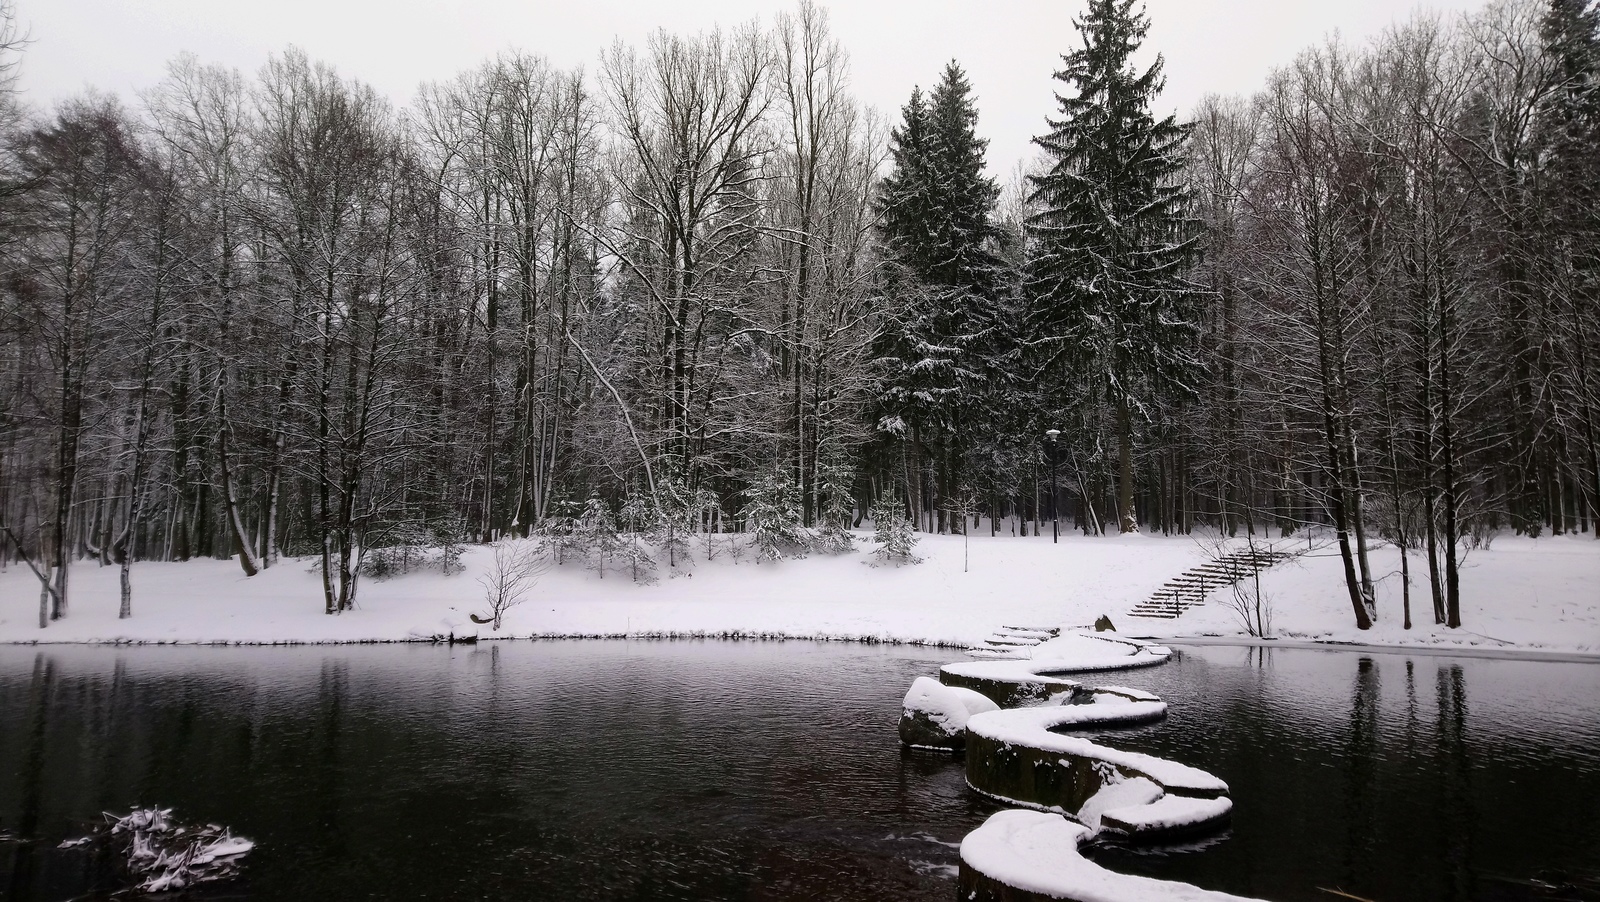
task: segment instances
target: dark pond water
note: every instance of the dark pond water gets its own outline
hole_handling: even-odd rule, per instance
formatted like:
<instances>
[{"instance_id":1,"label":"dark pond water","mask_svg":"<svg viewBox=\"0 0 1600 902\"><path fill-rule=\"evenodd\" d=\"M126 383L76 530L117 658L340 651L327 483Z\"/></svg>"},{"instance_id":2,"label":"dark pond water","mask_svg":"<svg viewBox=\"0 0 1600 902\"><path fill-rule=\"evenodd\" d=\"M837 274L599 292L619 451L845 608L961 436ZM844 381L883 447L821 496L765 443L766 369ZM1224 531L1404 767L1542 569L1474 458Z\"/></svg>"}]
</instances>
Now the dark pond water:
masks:
<instances>
[{"instance_id":1,"label":"dark pond water","mask_svg":"<svg viewBox=\"0 0 1600 902\"><path fill-rule=\"evenodd\" d=\"M204 899L954 899L955 842L997 808L966 790L959 761L899 751L894 732L900 698L914 676L932 673L948 651L793 642L525 642L466 647L344 647L295 649L0 647L0 827L23 841L0 841L0 899L59 901L103 894L109 875L87 855L55 848L106 811L160 803L188 820L222 822L259 843L240 879ZM1233 784L1235 825L1203 849L1152 854L1105 848L1097 853L1107 865L1280 900L1334 899L1320 885L1376 900L1548 898L1506 879L1596 871L1600 857L1600 666L1202 647L1161 668L1107 675L1101 681L1154 689L1174 704L1167 722L1100 737L1117 746L1155 751L1212 770Z\"/></svg>"},{"instance_id":2,"label":"dark pond water","mask_svg":"<svg viewBox=\"0 0 1600 902\"><path fill-rule=\"evenodd\" d=\"M616 642L489 643L473 647L0 649L0 826L43 842L0 845L0 897L18 900L68 900L92 889L86 856L52 849L104 810L159 803L187 819L222 823L258 842L241 881L215 898L286 899L944 899L953 895L954 845L995 807L973 798L949 760L902 756L895 733L900 699L913 677L932 672L949 652L836 643Z\"/></svg>"},{"instance_id":3,"label":"dark pond water","mask_svg":"<svg viewBox=\"0 0 1600 902\"><path fill-rule=\"evenodd\" d=\"M1089 735L1116 747L1150 752L1207 769L1228 781L1235 805L1230 831L1204 848L1174 854L1105 849L1094 856L1108 867L1286 902L1340 899L1328 889L1379 902L1554 899L1600 900L1600 665L1231 647L1181 647L1181 658L1162 667L1106 677L1156 692L1170 703L1168 719L1151 727ZM1556 891L1540 885L1576 884Z\"/></svg>"}]
</instances>

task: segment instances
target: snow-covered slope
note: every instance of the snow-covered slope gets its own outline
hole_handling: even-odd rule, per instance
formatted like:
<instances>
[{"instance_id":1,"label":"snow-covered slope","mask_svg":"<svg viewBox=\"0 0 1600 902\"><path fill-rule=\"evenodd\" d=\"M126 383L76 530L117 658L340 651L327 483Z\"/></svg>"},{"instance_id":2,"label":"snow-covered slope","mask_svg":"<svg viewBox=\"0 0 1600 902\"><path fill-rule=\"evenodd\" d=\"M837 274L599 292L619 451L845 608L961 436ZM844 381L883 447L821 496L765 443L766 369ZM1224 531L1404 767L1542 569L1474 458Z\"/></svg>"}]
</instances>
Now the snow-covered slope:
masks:
<instances>
[{"instance_id":1,"label":"snow-covered slope","mask_svg":"<svg viewBox=\"0 0 1600 902\"><path fill-rule=\"evenodd\" d=\"M427 571L384 581L363 579L357 610L332 617L322 613L321 585L309 562L286 561L248 580L234 562L141 563L134 566L134 618L118 621L118 569L85 562L74 565L71 614L43 630L37 627L38 584L25 566L0 572L0 641L324 642L404 639L445 633L513 636L654 635L775 635L974 645L1000 626L1086 626L1104 613L1124 634L1172 636L1243 633L1236 617L1216 599L1174 621L1129 620L1124 612L1171 576L1207 558L1212 541L1144 536L1091 538L1072 535L1055 544L1043 538L922 536L916 551L926 562L906 567L870 566L869 542L854 553L762 564L726 553L673 574L663 564L656 585L637 585L615 570L602 577L574 564L545 573L523 604L510 610L498 635L467 617L488 612L478 578L493 562L489 549L471 548L463 559L468 571L450 576ZM1463 575L1465 629L1454 632L1431 624L1424 585L1413 588L1415 630L1401 630L1398 575L1385 580L1378 588L1380 623L1367 634L1353 629L1337 556L1319 552L1266 572L1261 589L1273 604L1275 629L1281 636L1393 643L1531 647L1600 654L1600 543L1584 536L1533 541L1504 538L1468 557ZM1399 570L1392 550L1373 551L1376 573Z\"/></svg>"}]
</instances>

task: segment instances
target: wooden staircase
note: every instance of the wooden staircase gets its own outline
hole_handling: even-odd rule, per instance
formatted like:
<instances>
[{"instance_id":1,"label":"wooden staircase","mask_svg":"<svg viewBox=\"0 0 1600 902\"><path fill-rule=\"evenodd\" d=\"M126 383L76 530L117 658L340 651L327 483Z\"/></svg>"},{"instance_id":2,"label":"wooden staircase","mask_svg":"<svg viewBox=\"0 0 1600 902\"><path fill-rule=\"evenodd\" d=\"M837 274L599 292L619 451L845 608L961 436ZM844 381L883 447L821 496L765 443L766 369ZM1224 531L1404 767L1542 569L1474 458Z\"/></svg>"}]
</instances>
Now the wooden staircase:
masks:
<instances>
[{"instance_id":1,"label":"wooden staircase","mask_svg":"<svg viewBox=\"0 0 1600 902\"><path fill-rule=\"evenodd\" d=\"M1186 610L1204 603L1208 592L1230 585L1286 560L1296 557L1297 553L1278 551L1266 547L1229 553L1193 568L1169 581L1153 593L1151 597L1136 604L1129 612L1129 616L1153 619L1176 619Z\"/></svg>"}]
</instances>

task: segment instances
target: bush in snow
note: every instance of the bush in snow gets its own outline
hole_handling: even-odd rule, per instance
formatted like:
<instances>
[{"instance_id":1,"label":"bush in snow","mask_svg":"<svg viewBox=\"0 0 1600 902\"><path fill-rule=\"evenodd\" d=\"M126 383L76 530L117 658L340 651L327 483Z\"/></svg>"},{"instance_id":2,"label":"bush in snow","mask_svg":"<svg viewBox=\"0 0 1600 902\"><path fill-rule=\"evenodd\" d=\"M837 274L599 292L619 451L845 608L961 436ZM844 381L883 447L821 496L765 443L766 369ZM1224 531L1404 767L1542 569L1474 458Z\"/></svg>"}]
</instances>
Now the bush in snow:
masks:
<instances>
[{"instance_id":1,"label":"bush in snow","mask_svg":"<svg viewBox=\"0 0 1600 902\"><path fill-rule=\"evenodd\" d=\"M879 545L874 551L880 562L899 564L919 564L922 560L912 553L918 540L910 522L905 515L902 502L890 491L878 498L872 509L875 528L874 541Z\"/></svg>"},{"instance_id":2,"label":"bush in snow","mask_svg":"<svg viewBox=\"0 0 1600 902\"><path fill-rule=\"evenodd\" d=\"M647 532L655 526L659 513L653 509L648 498L635 492L630 492L618 510L619 525L628 532L637 534Z\"/></svg>"},{"instance_id":3,"label":"bush in snow","mask_svg":"<svg viewBox=\"0 0 1600 902\"><path fill-rule=\"evenodd\" d=\"M748 532L752 534L752 545L758 560L774 561L789 557L802 557L809 547L809 537L802 524L798 488L781 468L765 475L746 490L747 504L739 511Z\"/></svg>"},{"instance_id":4,"label":"bush in snow","mask_svg":"<svg viewBox=\"0 0 1600 902\"><path fill-rule=\"evenodd\" d=\"M464 525L457 518L435 522L403 521L368 535L361 567L361 574L380 580L405 575L414 570L436 569L448 575L462 571L460 558L463 551L462 534Z\"/></svg>"},{"instance_id":5,"label":"bush in snow","mask_svg":"<svg viewBox=\"0 0 1600 902\"><path fill-rule=\"evenodd\" d=\"M505 612L522 603L527 593L552 564L543 543L536 540L504 539L494 545L493 563L488 573L478 579L484 587L489 613L485 618L475 614L468 615L473 622L481 624L492 624L492 629L499 630Z\"/></svg>"},{"instance_id":6,"label":"bush in snow","mask_svg":"<svg viewBox=\"0 0 1600 902\"><path fill-rule=\"evenodd\" d=\"M717 552L717 535L722 531L723 515L721 504L715 494L702 488L697 494L699 517L704 523L703 539L706 560L714 560Z\"/></svg>"}]
</instances>

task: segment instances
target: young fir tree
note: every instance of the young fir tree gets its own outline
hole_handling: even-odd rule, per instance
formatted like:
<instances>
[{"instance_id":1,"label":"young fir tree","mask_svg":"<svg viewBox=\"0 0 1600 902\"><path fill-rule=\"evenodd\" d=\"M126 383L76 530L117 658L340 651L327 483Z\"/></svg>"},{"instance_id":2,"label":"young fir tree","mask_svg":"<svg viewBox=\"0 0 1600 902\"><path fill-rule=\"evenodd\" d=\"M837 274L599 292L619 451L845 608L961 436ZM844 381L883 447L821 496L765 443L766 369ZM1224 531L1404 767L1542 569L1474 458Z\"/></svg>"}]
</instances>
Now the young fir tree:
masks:
<instances>
[{"instance_id":1,"label":"young fir tree","mask_svg":"<svg viewBox=\"0 0 1600 902\"><path fill-rule=\"evenodd\" d=\"M910 523L906 518L903 502L890 491L880 496L873 506L872 513L875 527L874 540L878 546L873 552L881 561L897 564L920 563L921 559L912 553L918 540Z\"/></svg>"},{"instance_id":2,"label":"young fir tree","mask_svg":"<svg viewBox=\"0 0 1600 902\"><path fill-rule=\"evenodd\" d=\"M903 123L891 131L890 152L895 171L881 183L877 203L880 241L892 265L885 293L896 302L878 352L885 374L879 400L879 422L927 453L935 477L933 507L942 508L938 498L954 494L961 486L961 461L983 409L978 402L984 386L993 380L992 361L996 358L998 261L993 249L999 234L990 217L999 193L994 181L982 174L986 141L976 136L977 108L964 72L952 61L927 101L917 88L902 112Z\"/></svg>"},{"instance_id":3,"label":"young fir tree","mask_svg":"<svg viewBox=\"0 0 1600 902\"><path fill-rule=\"evenodd\" d=\"M597 572L599 577L603 578L612 558L624 549L611 509L605 500L592 494L585 505L577 524L575 538L590 558L589 567Z\"/></svg>"},{"instance_id":4,"label":"young fir tree","mask_svg":"<svg viewBox=\"0 0 1600 902\"><path fill-rule=\"evenodd\" d=\"M777 561L789 557L804 557L810 543L802 520L799 490L786 470L779 468L754 481L746 491L747 502L740 512L748 532L752 534L752 544L758 560Z\"/></svg>"},{"instance_id":5,"label":"young fir tree","mask_svg":"<svg viewBox=\"0 0 1600 902\"><path fill-rule=\"evenodd\" d=\"M817 550L826 553L842 553L854 550L854 536L849 531L855 511L851 488L855 475L853 469L838 455L829 455L817 466L816 487L820 507L814 544Z\"/></svg>"},{"instance_id":6,"label":"young fir tree","mask_svg":"<svg viewBox=\"0 0 1600 902\"><path fill-rule=\"evenodd\" d=\"M657 512L651 507L647 498L641 494L630 492L618 512L618 518L628 534L621 551L627 561L633 581L647 583L654 581L655 560L650 554L647 546L641 542L641 535L657 521Z\"/></svg>"},{"instance_id":7,"label":"young fir tree","mask_svg":"<svg viewBox=\"0 0 1600 902\"><path fill-rule=\"evenodd\" d=\"M1059 96L1061 117L1047 120L1051 132L1034 140L1052 160L1048 172L1031 180L1038 211L1026 223L1032 241L1027 277L1029 337L1062 407L1068 390L1083 391L1114 409L1119 459L1118 515L1122 532L1138 530L1133 501L1134 419L1165 394L1189 394L1199 366L1195 353L1198 288L1183 277L1196 252L1195 229L1187 211L1189 192L1180 181L1182 148L1188 128L1169 116L1156 120L1149 109L1164 83L1161 57L1141 73L1132 60L1150 26L1138 0L1090 0L1088 11L1074 22L1084 46L1063 57L1065 66L1055 77L1067 86Z\"/></svg>"}]
</instances>

